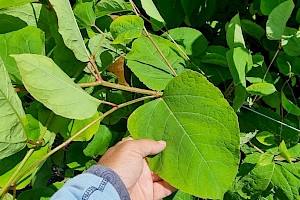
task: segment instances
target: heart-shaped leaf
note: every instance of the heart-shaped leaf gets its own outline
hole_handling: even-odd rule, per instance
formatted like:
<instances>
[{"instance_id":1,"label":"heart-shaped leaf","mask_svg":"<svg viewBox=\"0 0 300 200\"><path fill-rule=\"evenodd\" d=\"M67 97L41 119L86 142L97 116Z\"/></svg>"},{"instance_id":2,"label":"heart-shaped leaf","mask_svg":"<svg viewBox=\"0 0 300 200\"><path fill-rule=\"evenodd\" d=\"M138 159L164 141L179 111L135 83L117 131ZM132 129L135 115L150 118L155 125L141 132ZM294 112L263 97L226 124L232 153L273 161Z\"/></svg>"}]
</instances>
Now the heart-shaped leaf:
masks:
<instances>
[{"instance_id":1,"label":"heart-shaped leaf","mask_svg":"<svg viewBox=\"0 0 300 200\"><path fill-rule=\"evenodd\" d=\"M232 109L224 98L219 90L210 83L201 74L187 70L169 82L165 90L163 97L148 103L138 108L129 118L128 127L131 134L134 138L151 138L157 140L165 140L167 143L167 148L160 154L149 160L149 164L152 170L165 180L175 187L187 193L204 198L221 198L231 185L238 169L239 157L239 131L237 117Z\"/></svg>"}]
</instances>

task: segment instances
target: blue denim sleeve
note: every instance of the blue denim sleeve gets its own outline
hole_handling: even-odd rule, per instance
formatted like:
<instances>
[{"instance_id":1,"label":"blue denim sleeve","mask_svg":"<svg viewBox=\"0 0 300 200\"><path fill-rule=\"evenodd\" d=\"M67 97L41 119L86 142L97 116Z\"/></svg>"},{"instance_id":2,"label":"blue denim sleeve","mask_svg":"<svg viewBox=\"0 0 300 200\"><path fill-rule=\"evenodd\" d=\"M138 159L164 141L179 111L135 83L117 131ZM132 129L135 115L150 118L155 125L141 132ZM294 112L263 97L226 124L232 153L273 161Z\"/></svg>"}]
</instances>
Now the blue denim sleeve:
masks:
<instances>
[{"instance_id":1,"label":"blue denim sleeve","mask_svg":"<svg viewBox=\"0 0 300 200\"><path fill-rule=\"evenodd\" d=\"M88 169L86 173L77 176L67 181L63 187L54 194L51 198L51 200L100 200L98 199L105 200L130 200L129 194L125 186L122 181L116 173L110 169L99 165L95 165Z\"/></svg>"}]
</instances>

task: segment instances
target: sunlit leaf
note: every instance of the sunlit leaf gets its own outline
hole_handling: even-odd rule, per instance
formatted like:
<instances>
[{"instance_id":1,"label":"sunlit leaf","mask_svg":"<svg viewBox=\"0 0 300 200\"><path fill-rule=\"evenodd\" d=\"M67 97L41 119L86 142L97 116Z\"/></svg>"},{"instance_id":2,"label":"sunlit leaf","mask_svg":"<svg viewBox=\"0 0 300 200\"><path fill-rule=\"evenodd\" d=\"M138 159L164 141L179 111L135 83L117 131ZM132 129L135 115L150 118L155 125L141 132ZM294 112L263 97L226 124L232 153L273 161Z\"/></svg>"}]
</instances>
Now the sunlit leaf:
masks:
<instances>
[{"instance_id":1,"label":"sunlit leaf","mask_svg":"<svg viewBox=\"0 0 300 200\"><path fill-rule=\"evenodd\" d=\"M283 107L287 112L297 116L300 116L300 108L288 99L284 93L283 92L281 93L282 105Z\"/></svg>"},{"instance_id":2,"label":"sunlit leaf","mask_svg":"<svg viewBox=\"0 0 300 200\"><path fill-rule=\"evenodd\" d=\"M173 79L167 86L162 98L152 101L140 107L130 116L128 124L129 130L131 134L134 138L151 138L157 140L165 140L167 143L167 148L160 154L149 160L149 164L152 170L165 180L175 187L190 194L204 198L221 198L231 185L237 171L239 160L239 133L237 119L236 115L223 97L219 90L210 83L201 75L195 72L189 71L185 71L180 75Z\"/></svg>"},{"instance_id":3,"label":"sunlit leaf","mask_svg":"<svg viewBox=\"0 0 300 200\"><path fill-rule=\"evenodd\" d=\"M22 54L12 56L16 59L22 78L22 80L26 88L31 94L34 98L41 102L55 113L64 117L74 119L78 119L80 120L88 118L92 116L96 113L97 108L99 104L98 100L90 96L86 93L78 86L72 81L70 77L65 74L50 58L43 56L31 54Z\"/></svg>"},{"instance_id":4,"label":"sunlit leaf","mask_svg":"<svg viewBox=\"0 0 300 200\"><path fill-rule=\"evenodd\" d=\"M260 83L255 83L251 85L246 88L247 92L253 95L260 95L264 96L269 95L277 91L276 90L276 89L274 85L270 83L262 82Z\"/></svg>"}]
</instances>

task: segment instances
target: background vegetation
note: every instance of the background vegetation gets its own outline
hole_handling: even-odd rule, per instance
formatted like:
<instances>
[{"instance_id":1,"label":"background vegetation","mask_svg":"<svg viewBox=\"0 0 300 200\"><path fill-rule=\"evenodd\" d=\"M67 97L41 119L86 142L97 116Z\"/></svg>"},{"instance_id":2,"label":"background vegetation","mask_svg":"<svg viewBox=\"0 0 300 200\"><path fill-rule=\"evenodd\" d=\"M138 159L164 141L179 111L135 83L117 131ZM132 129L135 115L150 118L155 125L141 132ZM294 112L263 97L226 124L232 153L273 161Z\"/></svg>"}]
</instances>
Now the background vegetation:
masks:
<instances>
[{"instance_id":1,"label":"background vegetation","mask_svg":"<svg viewBox=\"0 0 300 200\"><path fill-rule=\"evenodd\" d=\"M268 199L292 200L299 199L300 181L299 109L300 97L299 89L300 63L300 1L296 0L146 0L125 1L121 0L39 0L0 0L0 199L49 199L67 180L84 171L96 162L107 149L125 137L163 139L167 141L169 147L161 154L149 159L150 168L180 190L169 199Z\"/></svg>"}]
</instances>

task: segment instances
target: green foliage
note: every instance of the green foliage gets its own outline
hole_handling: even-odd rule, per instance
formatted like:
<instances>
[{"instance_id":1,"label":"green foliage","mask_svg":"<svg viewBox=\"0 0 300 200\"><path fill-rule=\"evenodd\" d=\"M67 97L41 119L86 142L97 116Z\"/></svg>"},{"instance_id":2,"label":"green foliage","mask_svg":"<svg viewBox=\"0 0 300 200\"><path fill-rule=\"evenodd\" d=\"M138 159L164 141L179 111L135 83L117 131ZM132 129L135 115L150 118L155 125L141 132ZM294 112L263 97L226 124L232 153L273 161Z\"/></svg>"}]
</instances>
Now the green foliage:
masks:
<instances>
[{"instance_id":1,"label":"green foliage","mask_svg":"<svg viewBox=\"0 0 300 200\"><path fill-rule=\"evenodd\" d=\"M157 140L165 140L168 146L164 152L158 156L149 160L149 164L153 171L159 174L165 180L174 186L185 192L198 196L206 198L221 198L230 186L236 173L237 167L239 160L239 147L238 126L237 119L233 111L224 100L220 91L207 81L204 77L197 73L190 71L186 71L170 81L165 90L162 98L150 102L139 108L130 116L128 124L129 130L134 138L151 138ZM192 177L183 175L183 174L199 174ZM192 154L193 159L189 158Z\"/></svg>"},{"instance_id":2,"label":"green foliage","mask_svg":"<svg viewBox=\"0 0 300 200\"><path fill-rule=\"evenodd\" d=\"M94 165L107 150L125 137L162 139L167 141L167 149L158 155L148 159L151 170L180 190L166 199L172 200L213 199L237 200L252 199L276 199L293 200L299 198L300 156L299 131L300 103L299 89L300 67L300 41L299 36L300 0L258 0L250 1L228 0L135 0L131 1L119 0L39 0L0 0L0 195L2 199L13 199L13 191L9 191L10 186L16 184L17 199L48 199L68 179Z\"/></svg>"}]
</instances>

